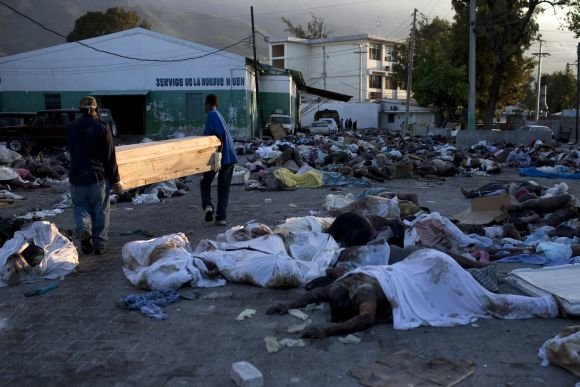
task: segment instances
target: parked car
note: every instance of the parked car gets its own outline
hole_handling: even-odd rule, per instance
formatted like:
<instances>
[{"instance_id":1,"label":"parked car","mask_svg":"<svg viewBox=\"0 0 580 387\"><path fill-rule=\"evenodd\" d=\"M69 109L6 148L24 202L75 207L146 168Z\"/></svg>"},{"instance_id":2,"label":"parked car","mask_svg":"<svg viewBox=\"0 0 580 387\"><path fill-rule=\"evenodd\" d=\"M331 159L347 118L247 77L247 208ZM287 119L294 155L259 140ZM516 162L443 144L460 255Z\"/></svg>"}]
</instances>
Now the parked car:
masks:
<instances>
[{"instance_id":1,"label":"parked car","mask_svg":"<svg viewBox=\"0 0 580 387\"><path fill-rule=\"evenodd\" d=\"M332 118L337 126L339 125L340 119L339 114L337 110L324 109L324 110L317 111L314 115L314 120L317 121L321 120L324 118Z\"/></svg>"},{"instance_id":2,"label":"parked car","mask_svg":"<svg viewBox=\"0 0 580 387\"><path fill-rule=\"evenodd\" d=\"M553 132L552 129L546 126L538 125L525 125L520 128L520 131L530 132L537 133L545 133L551 136L552 141L555 137Z\"/></svg>"},{"instance_id":3,"label":"parked car","mask_svg":"<svg viewBox=\"0 0 580 387\"><path fill-rule=\"evenodd\" d=\"M295 127L292 117L289 115L277 114L274 114L270 115L266 126L268 129L271 124L275 124L277 123L281 124L284 129L285 129L287 134L292 135L294 134L294 125Z\"/></svg>"},{"instance_id":4,"label":"parked car","mask_svg":"<svg viewBox=\"0 0 580 387\"><path fill-rule=\"evenodd\" d=\"M35 117L36 113L32 112L0 112L0 127L26 125Z\"/></svg>"},{"instance_id":5,"label":"parked car","mask_svg":"<svg viewBox=\"0 0 580 387\"><path fill-rule=\"evenodd\" d=\"M66 126L71 122L79 118L83 114L77 109L53 109L38 111L34 117L27 125L0 127L0 139L6 142L7 148L17 152L25 152L32 148L41 148L47 146L51 146L62 147L66 146ZM106 112L103 121L112 120L112 117L106 108ZM116 124L114 129L116 132Z\"/></svg>"},{"instance_id":6,"label":"parked car","mask_svg":"<svg viewBox=\"0 0 580 387\"><path fill-rule=\"evenodd\" d=\"M334 119L332 118L322 118L318 121L323 121L328 122L329 125L334 132L338 131L338 127Z\"/></svg>"},{"instance_id":7,"label":"parked car","mask_svg":"<svg viewBox=\"0 0 580 387\"><path fill-rule=\"evenodd\" d=\"M335 133L338 131L328 123L330 122L323 120L319 120L321 121L313 121L310 126L310 133L313 134L319 134L326 135L330 134Z\"/></svg>"}]
</instances>

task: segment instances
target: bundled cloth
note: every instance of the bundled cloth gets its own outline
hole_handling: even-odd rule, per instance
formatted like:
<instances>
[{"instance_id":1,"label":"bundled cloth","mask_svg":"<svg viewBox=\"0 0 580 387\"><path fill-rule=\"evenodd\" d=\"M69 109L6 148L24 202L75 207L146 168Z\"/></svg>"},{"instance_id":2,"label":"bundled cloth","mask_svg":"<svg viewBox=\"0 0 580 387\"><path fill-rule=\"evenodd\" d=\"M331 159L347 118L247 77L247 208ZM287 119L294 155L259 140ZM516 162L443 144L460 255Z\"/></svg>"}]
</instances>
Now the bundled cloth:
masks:
<instances>
[{"instance_id":1,"label":"bundled cloth","mask_svg":"<svg viewBox=\"0 0 580 387\"><path fill-rule=\"evenodd\" d=\"M118 301L118 305L120 308L132 310L138 310L145 316L160 320L166 319L169 316L164 312L162 308L178 301L182 297L174 290L157 290L141 295L136 295L136 294L124 296Z\"/></svg>"},{"instance_id":2,"label":"bundled cloth","mask_svg":"<svg viewBox=\"0 0 580 387\"><path fill-rule=\"evenodd\" d=\"M56 279L71 273L78 265L78 253L74 245L67 237L60 233L56 225L46 221L37 221L22 230L15 232L14 237L6 242L0 249L0 286L14 285L23 282L30 282L42 279ZM27 255L35 256L26 260ZM34 254L27 254L30 250Z\"/></svg>"},{"instance_id":3,"label":"bundled cloth","mask_svg":"<svg viewBox=\"0 0 580 387\"><path fill-rule=\"evenodd\" d=\"M283 187L292 188L299 187L314 188L323 186L323 180L322 175L318 170L311 169L306 172L302 174L293 173L289 170L285 168L281 168L274 171L274 176L278 179Z\"/></svg>"},{"instance_id":4,"label":"bundled cloth","mask_svg":"<svg viewBox=\"0 0 580 387\"><path fill-rule=\"evenodd\" d=\"M473 322L480 318L522 319L527 318L552 318L558 316L558 308L553 296L532 297L506 294L496 294L487 290L447 254L433 249L422 249L412 254L406 259L393 265L365 266L352 271L351 273L359 272L376 278L393 309L393 329L407 330L421 326L446 326L465 325Z\"/></svg>"}]
</instances>

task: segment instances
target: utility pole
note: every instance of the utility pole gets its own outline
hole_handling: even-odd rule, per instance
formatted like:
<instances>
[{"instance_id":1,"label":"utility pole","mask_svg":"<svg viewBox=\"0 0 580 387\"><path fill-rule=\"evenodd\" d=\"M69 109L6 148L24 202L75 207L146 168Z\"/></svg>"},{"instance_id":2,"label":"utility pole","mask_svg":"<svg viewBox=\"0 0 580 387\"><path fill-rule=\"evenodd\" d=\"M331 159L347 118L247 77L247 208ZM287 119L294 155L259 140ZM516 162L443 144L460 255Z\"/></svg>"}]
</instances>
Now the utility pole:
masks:
<instances>
[{"instance_id":1,"label":"utility pole","mask_svg":"<svg viewBox=\"0 0 580 387\"><path fill-rule=\"evenodd\" d=\"M322 47L323 53L323 73L322 71L323 85L325 91L327 89L326 80L327 73L326 70L326 47L324 46Z\"/></svg>"},{"instance_id":2,"label":"utility pole","mask_svg":"<svg viewBox=\"0 0 580 387\"><path fill-rule=\"evenodd\" d=\"M541 65L542 57L544 56L548 56L551 54L547 53L543 53L542 50L542 44L541 35L538 36L539 46L539 51L538 53L534 53L531 55L537 55L538 57L538 62L537 85L537 89L536 110L535 119L537 123L539 121L540 107L541 80Z\"/></svg>"},{"instance_id":3,"label":"utility pole","mask_svg":"<svg viewBox=\"0 0 580 387\"><path fill-rule=\"evenodd\" d=\"M254 21L254 17L253 6L251 6L251 17L252 39L253 50L254 74L255 81L256 99L256 112L258 116L258 131L259 137L261 140L263 133L262 134L261 116L260 102L259 91L259 82L258 65L256 51L256 43ZM253 129L253 134L255 134L257 130Z\"/></svg>"},{"instance_id":4,"label":"utility pole","mask_svg":"<svg viewBox=\"0 0 580 387\"><path fill-rule=\"evenodd\" d=\"M467 129L470 131L476 131L476 0L470 0L470 10L469 33L469 64L468 77L469 85L468 100L467 123Z\"/></svg>"},{"instance_id":5,"label":"utility pole","mask_svg":"<svg viewBox=\"0 0 580 387\"><path fill-rule=\"evenodd\" d=\"M412 86L413 59L414 55L414 51L416 28L416 18L418 10L414 8L413 17L413 22L412 26L410 43L408 55L408 66L407 89L406 101L405 116L405 127L407 131L410 131L410 126L409 122L410 116L410 102Z\"/></svg>"},{"instance_id":6,"label":"utility pole","mask_svg":"<svg viewBox=\"0 0 580 387\"><path fill-rule=\"evenodd\" d=\"M576 144L578 144L578 117L580 114L580 43L578 43L578 47L576 49Z\"/></svg>"},{"instance_id":7,"label":"utility pole","mask_svg":"<svg viewBox=\"0 0 580 387\"><path fill-rule=\"evenodd\" d=\"M354 52L354 53L359 54L359 102L363 102L363 65L362 67L363 61L363 54L366 54L367 52L366 50L362 50L365 48L365 42L361 41L360 40L357 44L359 48L359 50Z\"/></svg>"}]
</instances>

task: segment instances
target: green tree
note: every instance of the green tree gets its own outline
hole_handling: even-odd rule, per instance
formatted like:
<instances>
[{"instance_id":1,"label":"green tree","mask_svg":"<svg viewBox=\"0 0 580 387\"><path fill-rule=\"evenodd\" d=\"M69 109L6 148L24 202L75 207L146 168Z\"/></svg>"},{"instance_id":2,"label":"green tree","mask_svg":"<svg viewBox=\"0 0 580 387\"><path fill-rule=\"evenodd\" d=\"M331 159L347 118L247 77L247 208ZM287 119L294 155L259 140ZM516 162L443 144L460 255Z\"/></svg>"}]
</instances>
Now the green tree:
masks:
<instances>
[{"instance_id":1,"label":"green tree","mask_svg":"<svg viewBox=\"0 0 580 387\"><path fill-rule=\"evenodd\" d=\"M532 58L526 58L525 53L537 36L538 28L535 18L547 8L562 9L568 12L567 28L580 34L580 0L478 0L477 5L476 33L477 37L477 77L478 109L485 122L490 122L495 114L496 109L513 102L524 95L523 90L534 65ZM463 36L464 49L462 57L467 61L467 53L469 17L469 0L451 0L456 13L454 26L457 30L458 36Z\"/></svg>"},{"instance_id":2,"label":"green tree","mask_svg":"<svg viewBox=\"0 0 580 387\"><path fill-rule=\"evenodd\" d=\"M332 32L327 29L325 25L325 19L321 17L316 16L311 13L312 18L307 25L306 30L300 25L294 25L290 20L283 17L281 18L288 28L284 29L293 36L300 38L308 39L312 39L327 38Z\"/></svg>"},{"instance_id":3,"label":"green tree","mask_svg":"<svg viewBox=\"0 0 580 387\"><path fill-rule=\"evenodd\" d=\"M420 21L415 41L413 80L413 96L420 105L434 107L439 113L439 119L437 125L444 126L447 121L455 119L454 114L458 107L465 104L467 100L468 87L467 78L467 69L464 64L457 66L449 54L449 49L453 44L454 39L450 23L442 19L436 18L430 23ZM408 54L408 45L403 45L399 50L399 63L395 68L395 77L400 85L406 83L407 75L407 60L402 58Z\"/></svg>"},{"instance_id":4,"label":"green tree","mask_svg":"<svg viewBox=\"0 0 580 387\"><path fill-rule=\"evenodd\" d=\"M137 27L150 29L151 25L145 21L140 21L139 15L133 11L127 11L120 7L112 7L103 12L89 12L75 20L75 28L68 34L66 38L68 42L77 41L121 31Z\"/></svg>"},{"instance_id":5,"label":"green tree","mask_svg":"<svg viewBox=\"0 0 580 387\"><path fill-rule=\"evenodd\" d=\"M575 108L576 100L576 79L569 66L568 65L564 71L558 71L551 74L545 74L542 78L542 84L547 85L546 100L550 112L555 113L570 108Z\"/></svg>"},{"instance_id":6,"label":"green tree","mask_svg":"<svg viewBox=\"0 0 580 387\"><path fill-rule=\"evenodd\" d=\"M575 33L575 37L578 38L580 37L580 0L571 0L566 13L566 28Z\"/></svg>"}]
</instances>

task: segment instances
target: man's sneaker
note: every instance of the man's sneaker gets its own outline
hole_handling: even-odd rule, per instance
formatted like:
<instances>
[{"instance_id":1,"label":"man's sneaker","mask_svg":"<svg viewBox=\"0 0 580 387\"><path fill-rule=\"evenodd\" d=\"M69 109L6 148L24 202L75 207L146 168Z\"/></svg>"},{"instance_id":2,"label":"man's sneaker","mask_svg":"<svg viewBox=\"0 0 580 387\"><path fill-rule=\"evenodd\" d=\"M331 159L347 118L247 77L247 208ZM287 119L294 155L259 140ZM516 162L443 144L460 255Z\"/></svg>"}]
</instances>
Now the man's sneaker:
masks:
<instances>
[{"instance_id":1,"label":"man's sneaker","mask_svg":"<svg viewBox=\"0 0 580 387\"><path fill-rule=\"evenodd\" d=\"M205 221L207 222L211 222L213 219L213 209L211 206L207 206L205 209Z\"/></svg>"},{"instance_id":2,"label":"man's sneaker","mask_svg":"<svg viewBox=\"0 0 580 387\"><path fill-rule=\"evenodd\" d=\"M93 251L93 246L91 242L91 236L86 230L84 231L83 231L79 237L81 245L81 249L84 254L91 254Z\"/></svg>"},{"instance_id":3,"label":"man's sneaker","mask_svg":"<svg viewBox=\"0 0 580 387\"><path fill-rule=\"evenodd\" d=\"M106 253L106 249L103 247L95 247L94 252L95 255L102 255Z\"/></svg>"},{"instance_id":4,"label":"man's sneaker","mask_svg":"<svg viewBox=\"0 0 580 387\"><path fill-rule=\"evenodd\" d=\"M221 226L226 226L227 222L226 224L226 220L216 220L215 223L216 225Z\"/></svg>"}]
</instances>

